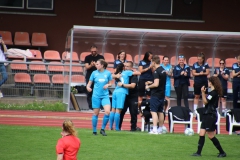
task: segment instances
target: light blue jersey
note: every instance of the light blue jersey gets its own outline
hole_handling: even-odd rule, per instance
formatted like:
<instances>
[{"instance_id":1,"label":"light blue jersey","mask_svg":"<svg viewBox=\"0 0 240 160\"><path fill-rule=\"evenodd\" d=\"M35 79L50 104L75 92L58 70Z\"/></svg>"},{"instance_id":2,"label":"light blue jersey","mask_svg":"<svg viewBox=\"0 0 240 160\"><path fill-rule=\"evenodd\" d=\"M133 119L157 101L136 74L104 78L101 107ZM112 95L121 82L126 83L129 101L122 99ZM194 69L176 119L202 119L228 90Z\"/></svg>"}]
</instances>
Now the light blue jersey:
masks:
<instances>
[{"instance_id":1,"label":"light blue jersey","mask_svg":"<svg viewBox=\"0 0 240 160\"><path fill-rule=\"evenodd\" d=\"M121 73L122 77L121 76L120 81L124 84L129 84L129 77L132 76L133 72L130 70L126 70ZM128 89L124 87L120 87L117 85L114 91L115 92L120 92L125 94L128 95Z\"/></svg>"},{"instance_id":2,"label":"light blue jersey","mask_svg":"<svg viewBox=\"0 0 240 160\"><path fill-rule=\"evenodd\" d=\"M172 68L173 67L169 64L168 63L165 67L163 63L159 65L162 66L166 72L169 72ZM171 86L171 82L170 77L168 74L166 77L166 86Z\"/></svg>"},{"instance_id":3,"label":"light blue jersey","mask_svg":"<svg viewBox=\"0 0 240 160\"><path fill-rule=\"evenodd\" d=\"M89 80L93 82L94 84L93 95L91 96L95 97L100 98L108 97L109 95L109 90L107 89L103 89L104 85L108 84L108 82L112 80L112 77L110 71L106 70L102 71L104 72L100 72L97 70L95 71L93 71L91 75Z\"/></svg>"}]
</instances>

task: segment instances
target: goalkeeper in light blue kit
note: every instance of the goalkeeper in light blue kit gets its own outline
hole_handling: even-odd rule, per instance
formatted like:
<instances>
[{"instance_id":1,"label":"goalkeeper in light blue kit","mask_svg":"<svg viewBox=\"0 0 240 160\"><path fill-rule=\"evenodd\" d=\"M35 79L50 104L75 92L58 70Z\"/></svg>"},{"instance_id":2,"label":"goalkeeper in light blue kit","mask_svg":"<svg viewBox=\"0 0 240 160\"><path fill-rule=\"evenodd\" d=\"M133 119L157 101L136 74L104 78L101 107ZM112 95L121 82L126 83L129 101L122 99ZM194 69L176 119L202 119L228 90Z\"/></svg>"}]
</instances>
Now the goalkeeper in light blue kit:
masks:
<instances>
[{"instance_id":1,"label":"goalkeeper in light blue kit","mask_svg":"<svg viewBox=\"0 0 240 160\"><path fill-rule=\"evenodd\" d=\"M110 130L114 129L113 128L113 124L115 121L115 130L118 131L119 131L120 114L124 106L125 99L128 94L128 89L124 87L124 84L129 84L129 77L133 75L140 75L140 72L136 71L134 72L131 70L125 70L124 72L124 64L122 63L118 64L118 65L114 74L112 74L112 77L116 79L116 83L120 82L122 83L117 84L112 96L112 110L110 114L110 120L109 118L110 124Z\"/></svg>"},{"instance_id":2,"label":"goalkeeper in light blue kit","mask_svg":"<svg viewBox=\"0 0 240 160\"><path fill-rule=\"evenodd\" d=\"M103 59L99 59L95 64L97 70L92 72L88 83L86 87L88 91L88 92L92 92L91 86L94 81L94 85L92 99L92 105L94 113L93 114L92 119L93 135L97 135L97 129L98 117L101 105L102 105L105 111L105 114L103 118L102 127L100 131L100 134L104 135L102 136L107 136L105 132L105 128L109 120L110 108L109 90L108 89L111 85L112 76L110 72L111 71L106 70L106 68L108 64Z\"/></svg>"}]
</instances>

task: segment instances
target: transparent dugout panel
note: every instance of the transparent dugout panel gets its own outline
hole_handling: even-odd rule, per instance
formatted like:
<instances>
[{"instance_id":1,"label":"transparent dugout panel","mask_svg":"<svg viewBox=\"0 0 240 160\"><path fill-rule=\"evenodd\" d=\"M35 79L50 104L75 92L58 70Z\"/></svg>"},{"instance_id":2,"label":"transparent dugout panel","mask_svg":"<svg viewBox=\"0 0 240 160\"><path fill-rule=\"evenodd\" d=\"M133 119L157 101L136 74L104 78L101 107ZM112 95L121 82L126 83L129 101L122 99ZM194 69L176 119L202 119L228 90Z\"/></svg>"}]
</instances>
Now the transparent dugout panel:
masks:
<instances>
[{"instance_id":1,"label":"transparent dugout panel","mask_svg":"<svg viewBox=\"0 0 240 160\"><path fill-rule=\"evenodd\" d=\"M86 57L81 56L83 52L88 52L90 55L90 46L94 44L98 47L98 53L104 56L105 53L109 53L113 55L114 59L107 62L111 63L117 59L117 55L122 49L132 58L136 68L141 57L145 52L150 51L155 55L168 56L170 59L175 56L174 65L178 64L178 55L183 54L186 58L186 63L188 63L190 57L196 57L198 53L202 52L205 54L206 62L210 57L212 61L211 72L212 75L213 70L216 65L214 59L217 58L224 59L229 58L233 58L239 55L240 47L240 33L236 32L221 32L199 31L170 30L152 29L124 28L106 27L82 26L74 26L68 33L66 39L65 50L70 52L70 66L73 64L71 60L72 58L72 52L76 52L80 59L78 63L83 67L83 75L85 75L84 64L84 58ZM63 102L69 105L70 95L71 78L69 78L69 83L64 83L64 93ZM70 68L70 72L64 72L64 75L71 77L71 66ZM109 69L113 67L113 65L109 65Z\"/></svg>"}]
</instances>

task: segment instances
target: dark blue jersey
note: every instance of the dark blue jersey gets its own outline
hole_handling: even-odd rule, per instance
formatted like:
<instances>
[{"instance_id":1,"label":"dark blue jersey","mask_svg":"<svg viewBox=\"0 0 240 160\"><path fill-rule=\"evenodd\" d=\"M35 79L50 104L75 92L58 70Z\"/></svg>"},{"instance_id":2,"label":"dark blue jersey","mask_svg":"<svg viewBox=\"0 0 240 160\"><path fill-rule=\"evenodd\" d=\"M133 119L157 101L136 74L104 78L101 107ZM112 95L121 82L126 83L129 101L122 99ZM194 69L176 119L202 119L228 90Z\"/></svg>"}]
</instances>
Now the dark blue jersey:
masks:
<instances>
[{"instance_id":1,"label":"dark blue jersey","mask_svg":"<svg viewBox=\"0 0 240 160\"><path fill-rule=\"evenodd\" d=\"M192 70L195 70L197 74L198 73L199 73L203 71L204 72L206 72L206 69L209 69L209 67L208 63L206 63L200 66L198 62L197 62L193 64ZM198 76L195 76L194 79L194 83L198 84L202 84L207 83L207 75L202 75Z\"/></svg>"},{"instance_id":2,"label":"dark blue jersey","mask_svg":"<svg viewBox=\"0 0 240 160\"><path fill-rule=\"evenodd\" d=\"M236 71L234 72L237 73L240 71L240 65L239 67L238 63L234 63L232 66L232 70ZM231 81L236 82L240 82L240 77L236 76L232 78L234 79Z\"/></svg>"},{"instance_id":3,"label":"dark blue jersey","mask_svg":"<svg viewBox=\"0 0 240 160\"><path fill-rule=\"evenodd\" d=\"M173 71L174 83L174 87L177 87L182 84L187 84L189 87L190 83L189 81L190 75L190 67L187 65L185 63L182 69L179 64L175 66ZM181 73L182 71L187 72L187 76L181 75Z\"/></svg>"},{"instance_id":4,"label":"dark blue jersey","mask_svg":"<svg viewBox=\"0 0 240 160\"><path fill-rule=\"evenodd\" d=\"M152 81L153 79L152 70L150 69L145 72L141 73L140 77L138 78L141 79ZM152 62L146 62L142 60L142 61L139 62L139 66L142 66L143 68L144 69L149 67L151 63Z\"/></svg>"},{"instance_id":5,"label":"dark blue jersey","mask_svg":"<svg viewBox=\"0 0 240 160\"><path fill-rule=\"evenodd\" d=\"M222 72L224 75L230 75L230 73L228 69L226 68L225 68L222 70L219 69L221 68L217 68L214 70L214 74L217 74L220 81L221 81L222 87L224 89L228 88L227 87L227 81L229 80L225 80L222 76Z\"/></svg>"},{"instance_id":6,"label":"dark blue jersey","mask_svg":"<svg viewBox=\"0 0 240 160\"><path fill-rule=\"evenodd\" d=\"M119 60L115 60L114 63L114 69L118 67L117 66L118 64L127 62L127 60L126 60L123 62L118 59Z\"/></svg>"}]
</instances>

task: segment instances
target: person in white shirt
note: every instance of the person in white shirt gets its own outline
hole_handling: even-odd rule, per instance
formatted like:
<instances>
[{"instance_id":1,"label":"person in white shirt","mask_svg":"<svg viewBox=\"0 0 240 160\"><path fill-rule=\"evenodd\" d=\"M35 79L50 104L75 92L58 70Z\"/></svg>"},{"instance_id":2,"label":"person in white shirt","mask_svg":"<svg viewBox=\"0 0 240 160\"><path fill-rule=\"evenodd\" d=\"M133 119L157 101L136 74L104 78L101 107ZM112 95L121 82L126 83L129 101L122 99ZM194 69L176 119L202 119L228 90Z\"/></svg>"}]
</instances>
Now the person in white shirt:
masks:
<instances>
[{"instance_id":1,"label":"person in white shirt","mask_svg":"<svg viewBox=\"0 0 240 160\"><path fill-rule=\"evenodd\" d=\"M1 34L0 37L0 71L2 75L2 79L0 81L0 87L6 82L8 78L8 74L7 74L5 66L3 61L6 61L4 53L5 53L7 52L7 48L3 40ZM2 92L0 90L0 98L4 97L3 96Z\"/></svg>"}]
</instances>

